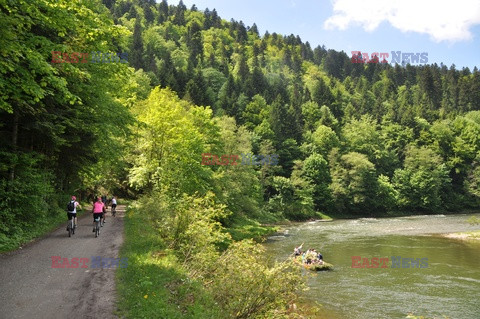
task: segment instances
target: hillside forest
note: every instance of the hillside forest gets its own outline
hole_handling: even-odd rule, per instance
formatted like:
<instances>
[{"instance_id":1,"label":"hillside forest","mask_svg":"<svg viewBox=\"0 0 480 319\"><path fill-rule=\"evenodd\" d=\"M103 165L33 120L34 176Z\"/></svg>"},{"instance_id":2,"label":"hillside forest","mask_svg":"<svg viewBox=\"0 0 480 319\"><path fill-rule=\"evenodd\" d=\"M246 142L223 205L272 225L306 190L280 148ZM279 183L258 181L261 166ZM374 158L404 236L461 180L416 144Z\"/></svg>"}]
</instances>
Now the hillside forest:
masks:
<instances>
[{"instance_id":1,"label":"hillside forest","mask_svg":"<svg viewBox=\"0 0 480 319\"><path fill-rule=\"evenodd\" d=\"M226 302L225 289L242 289L227 283L244 280L244 287L251 287L248 277L236 278L220 256L235 258L248 274L250 250L258 252L259 246L234 242L251 235L242 233L238 225L256 225L288 220L295 221L326 217L384 216L389 214L455 212L480 207L480 70L433 64L352 63L351 55L311 44L292 34L284 35L239 21L222 19L214 9L187 8L181 0L177 5L151 0L109 0L37 1L6 0L0 2L0 251L10 250L65 220L64 206L72 194L89 203L97 195L116 195L124 199L141 199L131 209L141 211L164 247L172 248L191 278L202 281L218 304L212 307L239 319L274 312L291 297L293 278L283 275L277 286L265 280L274 297L253 306ZM277 165L202 165L203 154L228 155L278 155ZM286 274L281 266L276 272Z\"/></svg>"}]
</instances>

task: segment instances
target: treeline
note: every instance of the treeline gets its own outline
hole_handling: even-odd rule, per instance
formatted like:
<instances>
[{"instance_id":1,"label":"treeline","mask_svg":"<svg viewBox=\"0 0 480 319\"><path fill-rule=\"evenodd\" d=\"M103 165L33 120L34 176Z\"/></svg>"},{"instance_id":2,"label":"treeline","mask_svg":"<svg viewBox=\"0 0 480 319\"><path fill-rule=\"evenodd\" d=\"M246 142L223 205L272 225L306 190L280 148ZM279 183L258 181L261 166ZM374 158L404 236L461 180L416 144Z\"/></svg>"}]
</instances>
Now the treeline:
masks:
<instances>
[{"instance_id":1,"label":"treeline","mask_svg":"<svg viewBox=\"0 0 480 319\"><path fill-rule=\"evenodd\" d=\"M70 195L74 194L82 200L101 191L126 188L117 182L126 179L126 166L122 160L125 139L129 137L129 126L134 120L128 108L135 100L136 84L131 78L133 71L121 63L97 64L89 63L52 63L54 51L69 53L78 52L121 52L127 49L128 30L113 23L106 8L96 1L76 2L39 0L31 2L17 1L1 1L0 9L0 164L0 251L7 250L46 231L61 220L65 220L65 208Z\"/></svg>"},{"instance_id":2,"label":"treeline","mask_svg":"<svg viewBox=\"0 0 480 319\"><path fill-rule=\"evenodd\" d=\"M422 65L418 66L371 63L365 64L353 63L345 53L318 47L312 49L310 44L293 35L287 36L266 32L261 36L256 25L247 28L242 21L223 21L214 9L201 12L194 6L188 10L181 1L177 6L151 1L107 1L107 6L116 22L132 30L131 63L137 70L136 74L152 87L170 88L154 91L138 112L147 124L139 132L147 148L138 143L130 181L141 190L175 186L180 193L213 190L219 199L233 211L235 216L262 211L275 218L304 219L323 213L373 214L396 210L433 212L478 207L479 202L480 118L480 74L477 68L456 70L455 66ZM280 164L275 167L240 168L236 167L201 167L201 152L216 154L280 154ZM166 116L174 109L166 105L175 100L180 113L189 108L187 104L210 106L215 124L201 122L211 119L207 110L195 111L190 121L195 129L177 129L186 123L179 118L177 123ZM175 144L167 146L166 127L168 132L178 130ZM182 151L178 151L173 145L181 145Z\"/></svg>"}]
</instances>

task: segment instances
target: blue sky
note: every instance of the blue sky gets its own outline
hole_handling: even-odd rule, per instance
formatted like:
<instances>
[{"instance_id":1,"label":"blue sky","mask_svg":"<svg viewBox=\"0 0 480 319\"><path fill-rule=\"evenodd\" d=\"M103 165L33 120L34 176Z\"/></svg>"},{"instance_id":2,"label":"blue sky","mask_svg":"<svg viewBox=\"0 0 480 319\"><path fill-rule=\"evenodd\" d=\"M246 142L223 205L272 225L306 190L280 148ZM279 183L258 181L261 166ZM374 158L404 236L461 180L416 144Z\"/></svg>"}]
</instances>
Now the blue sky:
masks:
<instances>
[{"instance_id":1,"label":"blue sky","mask_svg":"<svg viewBox=\"0 0 480 319\"><path fill-rule=\"evenodd\" d=\"M343 50L351 57L351 51L366 52L370 54L374 52L386 52L391 55L391 51L418 53L428 52L428 64L444 62L449 68L453 63L458 70L466 66L472 70L474 66L480 67L480 0L458 0L452 1L436 0L403 0L399 1L385 0L241 0L182 0L188 9L194 4L201 10L215 8L220 16L228 21L232 18L238 21L242 20L247 27L256 23L261 35L267 30L271 33L275 32L285 35L299 35L304 42L308 41L313 48L322 44L328 49ZM171 0L168 4L178 4L178 1Z\"/></svg>"}]
</instances>

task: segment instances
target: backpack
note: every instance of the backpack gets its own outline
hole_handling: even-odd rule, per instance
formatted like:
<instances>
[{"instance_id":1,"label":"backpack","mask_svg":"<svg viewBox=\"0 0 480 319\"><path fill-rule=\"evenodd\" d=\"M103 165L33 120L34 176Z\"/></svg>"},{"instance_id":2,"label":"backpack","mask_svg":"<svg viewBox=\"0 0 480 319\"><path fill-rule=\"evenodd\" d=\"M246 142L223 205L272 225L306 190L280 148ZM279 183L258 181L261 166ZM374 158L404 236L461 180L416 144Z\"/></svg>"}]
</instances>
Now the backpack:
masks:
<instances>
[{"instance_id":1,"label":"backpack","mask_svg":"<svg viewBox=\"0 0 480 319\"><path fill-rule=\"evenodd\" d=\"M73 212L75 209L75 201L70 201L68 205L67 206L67 211L69 212Z\"/></svg>"}]
</instances>

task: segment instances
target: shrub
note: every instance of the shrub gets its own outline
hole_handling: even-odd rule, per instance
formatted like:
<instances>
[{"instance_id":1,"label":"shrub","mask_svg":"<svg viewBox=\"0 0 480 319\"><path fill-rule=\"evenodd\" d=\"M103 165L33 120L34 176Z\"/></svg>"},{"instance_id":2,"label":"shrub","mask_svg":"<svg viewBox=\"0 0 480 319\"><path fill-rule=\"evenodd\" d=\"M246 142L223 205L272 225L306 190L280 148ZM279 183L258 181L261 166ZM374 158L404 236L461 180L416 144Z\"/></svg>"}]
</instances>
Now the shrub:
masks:
<instances>
[{"instance_id":1,"label":"shrub","mask_svg":"<svg viewBox=\"0 0 480 319\"><path fill-rule=\"evenodd\" d=\"M295 301L297 291L303 287L299 271L292 262L288 261L270 266L264 254L264 247L249 240L233 243L217 260L203 277L205 285L219 305L228 313L230 318L262 318L286 316L288 312L287 306Z\"/></svg>"}]
</instances>

